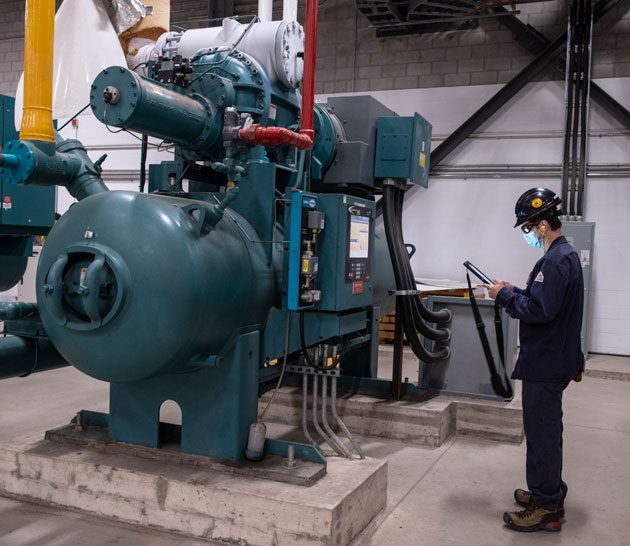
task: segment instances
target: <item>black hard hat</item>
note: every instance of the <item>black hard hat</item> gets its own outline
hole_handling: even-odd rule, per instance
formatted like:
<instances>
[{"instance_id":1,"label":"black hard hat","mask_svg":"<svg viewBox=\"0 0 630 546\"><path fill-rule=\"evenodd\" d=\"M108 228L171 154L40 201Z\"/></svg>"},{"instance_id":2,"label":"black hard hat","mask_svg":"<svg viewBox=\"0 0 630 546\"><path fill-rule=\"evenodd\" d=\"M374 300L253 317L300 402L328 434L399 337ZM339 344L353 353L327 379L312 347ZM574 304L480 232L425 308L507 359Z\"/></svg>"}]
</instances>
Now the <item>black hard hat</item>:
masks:
<instances>
[{"instance_id":1,"label":"black hard hat","mask_svg":"<svg viewBox=\"0 0 630 546\"><path fill-rule=\"evenodd\" d=\"M533 222L543 219L551 214L557 215L561 215L561 210L557 209L558 205L563 201L552 191L545 188L533 188L523 193L519 198L515 206L516 222L514 228L526 222Z\"/></svg>"}]
</instances>

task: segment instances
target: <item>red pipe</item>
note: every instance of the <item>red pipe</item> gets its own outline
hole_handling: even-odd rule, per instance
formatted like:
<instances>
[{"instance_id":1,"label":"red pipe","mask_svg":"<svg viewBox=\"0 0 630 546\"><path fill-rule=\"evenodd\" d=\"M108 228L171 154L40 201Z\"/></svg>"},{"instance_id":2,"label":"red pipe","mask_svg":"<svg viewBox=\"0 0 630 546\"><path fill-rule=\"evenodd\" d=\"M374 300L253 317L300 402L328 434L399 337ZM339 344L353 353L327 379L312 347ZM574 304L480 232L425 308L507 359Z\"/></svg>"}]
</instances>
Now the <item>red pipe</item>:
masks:
<instances>
[{"instance_id":1,"label":"red pipe","mask_svg":"<svg viewBox=\"0 0 630 546\"><path fill-rule=\"evenodd\" d=\"M312 139L305 134L296 132L286 128L273 126L271 127L264 127L258 124L255 124L246 129L239 130L239 139L255 144L272 147L279 146L294 145L301 150L310 149L313 144Z\"/></svg>"},{"instance_id":2,"label":"red pipe","mask_svg":"<svg viewBox=\"0 0 630 546\"><path fill-rule=\"evenodd\" d=\"M318 5L318 0L306 0L305 40L304 63L304 69L302 91L302 116L300 133L309 137L312 143L314 137L313 123L314 109L314 92L316 61L317 31Z\"/></svg>"}]
</instances>

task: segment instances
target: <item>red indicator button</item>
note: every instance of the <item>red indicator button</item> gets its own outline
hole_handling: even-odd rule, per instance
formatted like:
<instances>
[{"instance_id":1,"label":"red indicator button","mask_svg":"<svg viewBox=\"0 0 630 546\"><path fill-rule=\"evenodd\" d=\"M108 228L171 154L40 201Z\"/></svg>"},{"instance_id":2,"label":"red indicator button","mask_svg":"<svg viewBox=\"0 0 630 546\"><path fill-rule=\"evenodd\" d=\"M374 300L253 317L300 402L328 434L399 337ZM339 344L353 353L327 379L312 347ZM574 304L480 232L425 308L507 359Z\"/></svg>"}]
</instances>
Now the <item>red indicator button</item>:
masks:
<instances>
[{"instance_id":1,"label":"red indicator button","mask_svg":"<svg viewBox=\"0 0 630 546\"><path fill-rule=\"evenodd\" d=\"M353 295L363 294L363 288L364 284L363 281L355 281L354 283L353 281L352 291Z\"/></svg>"}]
</instances>

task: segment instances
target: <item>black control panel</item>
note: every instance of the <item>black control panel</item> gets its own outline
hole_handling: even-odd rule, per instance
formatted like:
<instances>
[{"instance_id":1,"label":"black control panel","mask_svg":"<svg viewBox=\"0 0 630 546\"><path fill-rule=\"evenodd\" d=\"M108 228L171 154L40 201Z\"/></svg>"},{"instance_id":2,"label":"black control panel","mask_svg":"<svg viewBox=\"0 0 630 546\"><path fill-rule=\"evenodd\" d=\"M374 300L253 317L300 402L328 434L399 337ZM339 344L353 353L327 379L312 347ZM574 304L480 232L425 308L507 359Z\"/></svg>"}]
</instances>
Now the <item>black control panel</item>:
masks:
<instances>
[{"instance_id":1,"label":"black control panel","mask_svg":"<svg viewBox=\"0 0 630 546\"><path fill-rule=\"evenodd\" d=\"M345 279L347 283L353 283L359 281L369 281L371 277L371 256L372 250L370 242L373 229L373 209L358 205L352 204L347 206L347 230L346 267Z\"/></svg>"}]
</instances>

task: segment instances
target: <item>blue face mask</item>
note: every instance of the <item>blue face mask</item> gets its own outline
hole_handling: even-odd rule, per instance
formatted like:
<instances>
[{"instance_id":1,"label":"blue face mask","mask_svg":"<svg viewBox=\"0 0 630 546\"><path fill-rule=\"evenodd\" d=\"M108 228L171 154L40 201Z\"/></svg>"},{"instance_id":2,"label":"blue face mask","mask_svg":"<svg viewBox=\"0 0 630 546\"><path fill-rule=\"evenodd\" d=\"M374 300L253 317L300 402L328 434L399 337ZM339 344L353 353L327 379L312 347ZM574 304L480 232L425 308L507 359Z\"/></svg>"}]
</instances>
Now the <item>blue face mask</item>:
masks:
<instances>
[{"instance_id":1,"label":"blue face mask","mask_svg":"<svg viewBox=\"0 0 630 546\"><path fill-rule=\"evenodd\" d=\"M534 232L534 229L528 233L523 233L523 236L526 242L531 246L538 249L543 248L543 239L541 238L539 239Z\"/></svg>"}]
</instances>

